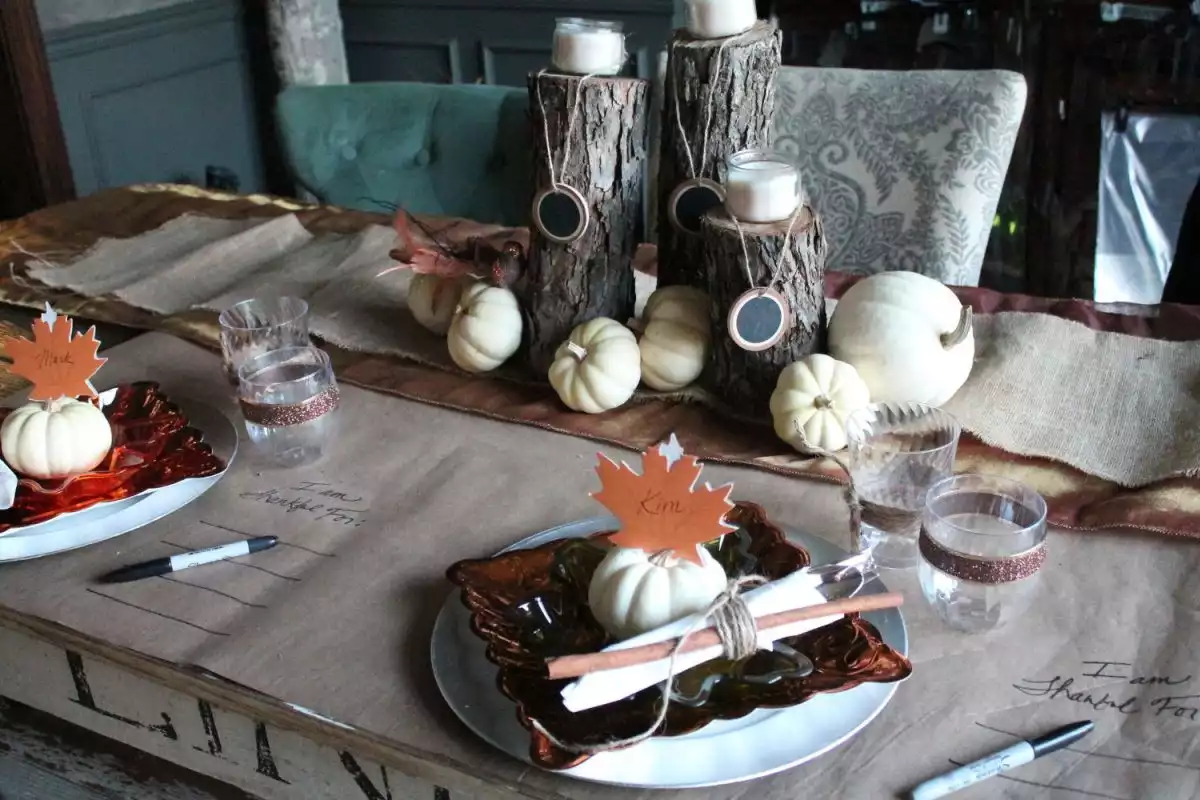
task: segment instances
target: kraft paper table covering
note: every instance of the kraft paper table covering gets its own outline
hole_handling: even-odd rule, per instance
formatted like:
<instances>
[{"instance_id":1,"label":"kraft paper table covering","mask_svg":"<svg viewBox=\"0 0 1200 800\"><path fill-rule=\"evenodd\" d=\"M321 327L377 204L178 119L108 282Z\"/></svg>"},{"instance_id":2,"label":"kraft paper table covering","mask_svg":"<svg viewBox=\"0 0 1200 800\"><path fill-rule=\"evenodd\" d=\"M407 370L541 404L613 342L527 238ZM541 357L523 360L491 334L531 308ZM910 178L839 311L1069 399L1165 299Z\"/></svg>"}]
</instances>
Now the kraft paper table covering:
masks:
<instances>
[{"instance_id":1,"label":"kraft paper table covering","mask_svg":"<svg viewBox=\"0 0 1200 800\"><path fill-rule=\"evenodd\" d=\"M695 404L662 400L645 402L597 417L567 413L547 386L438 372L398 360L332 349L342 380L418 400L636 448L647 447L671 431L678 431L693 452L716 461L747 464L771 471L828 480L841 480L840 471L829 462L802 458L789 451L768 430L734 422ZM132 236L191 212L233 218L276 217L294 212L310 233L352 233L388 220L381 216L320 207L300 208L293 202L269 198L223 195L185 187L149 186L114 191L38 213L0 229L0 243L15 240L27 249L65 259L83 252L101 236ZM1005 474L1031 484L1047 497L1054 522L1081 530L1120 525L1181 535L1200 536L1200 480L1174 478L1131 490L1046 459L1014 456L966 435L960 447L959 468ZM1181 341L1200 339L1200 309L1163 305L1151 317L1105 314L1086 301L1058 301L972 289L956 290L980 312L1035 311L1075 320L1095 330L1116 330L1138 336ZM88 300L32 286L19 273L0 283L0 298L35 306L51 295L67 311L128 324L167 329L211 346L215 341L214 315L200 311L162 317L144 313L111 298ZM505 230L460 220L433 220L430 224L457 240L488 234L495 241L525 236L522 230ZM400 326L413 324L402 311L386 318L390 305L374 296L370 318L380 332L393 320ZM854 278L830 272L826 293L837 297ZM652 264L652 248L643 248L640 263ZM20 267L26 256L16 252L11 260Z\"/></svg>"},{"instance_id":2,"label":"kraft paper table covering","mask_svg":"<svg viewBox=\"0 0 1200 800\"><path fill-rule=\"evenodd\" d=\"M429 637L435 616L450 590L442 571L455 559L484 556L529 534L575 518L604 513L586 494L595 487L596 446L582 439L494 421L348 387L343 393L343 438L324 463L280 472L241 458L213 490L179 513L120 538L72 553L25 563L0 565L0 604L156 658L202 667L241 685L455 764L464 773L494 781L496 797L611 798L870 798L891 796L959 760L977 757L1012 741L1002 731L1031 735L1080 718L1096 718L1100 729L1074 749L1025 767L1015 778L1125 799L1193 797L1200 788L1200 720L1175 716L1174 705L1198 701L1160 699L1195 694L1200 675L1194 643L1200 639L1200 552L1191 541L1052 531L1044 582L1033 610L1005 631L968 637L941 627L921 605L912 576L890 580L905 595L914 673L881 716L858 737L808 765L747 785L661 794L586 785L529 768L486 747L455 720L438 695L429 667ZM236 413L222 380L217 356L170 336L152 333L110 349L96 385L154 377L168 389ZM775 520L844 544L846 513L837 488L746 468L707 466L706 480L735 483L735 495L762 503ZM116 566L171 553L174 547L203 547L239 538L218 526L282 537L282 546L250 557L127 585L97 586L92 579ZM962 797L1087 797L999 779ZM1126 679L1084 677L1091 661L1129 662L1103 671ZM1074 696L1037 697L1056 676ZM322 498L294 487L320 482L338 496ZM1130 680L1146 676L1172 679L1175 685L1133 685ZM613 458L633 458L629 451L603 448ZM1091 691L1094 707L1081 701L1080 691Z\"/></svg>"}]
</instances>

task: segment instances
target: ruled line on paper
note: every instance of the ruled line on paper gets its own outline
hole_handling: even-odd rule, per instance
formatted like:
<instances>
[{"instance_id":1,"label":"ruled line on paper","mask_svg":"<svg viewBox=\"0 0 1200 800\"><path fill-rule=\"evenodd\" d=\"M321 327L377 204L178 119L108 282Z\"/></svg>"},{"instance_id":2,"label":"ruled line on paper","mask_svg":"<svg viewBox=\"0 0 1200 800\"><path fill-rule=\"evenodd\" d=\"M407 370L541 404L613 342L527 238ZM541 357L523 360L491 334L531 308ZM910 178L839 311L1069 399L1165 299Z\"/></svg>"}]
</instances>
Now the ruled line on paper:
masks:
<instances>
[{"instance_id":1,"label":"ruled line on paper","mask_svg":"<svg viewBox=\"0 0 1200 800\"><path fill-rule=\"evenodd\" d=\"M280 574L256 565L238 561L227 558L222 560L223 562L238 566L249 568L256 570L280 579L296 582L300 582L301 578ZM160 543L181 550L188 551L194 549L189 547L165 540L160 540Z\"/></svg>"},{"instance_id":2,"label":"ruled line on paper","mask_svg":"<svg viewBox=\"0 0 1200 800\"><path fill-rule=\"evenodd\" d=\"M336 554L324 552L301 545L289 542L279 538L278 545L302 550L311 554L329 558L335 558ZM235 529L224 525L211 522L204 520L199 520L200 524L213 528L235 534L247 538L255 538L256 535Z\"/></svg>"},{"instance_id":3,"label":"ruled line on paper","mask_svg":"<svg viewBox=\"0 0 1200 800\"><path fill-rule=\"evenodd\" d=\"M251 602L219 590L206 586L185 581L166 575L156 576L163 580L180 585L213 593L237 602L248 607L264 609L268 606Z\"/></svg>"},{"instance_id":4,"label":"ruled line on paper","mask_svg":"<svg viewBox=\"0 0 1200 800\"><path fill-rule=\"evenodd\" d=\"M1019 778L1003 773L999 773L993 777L1025 785L1074 793L1086 796L1100 798L1104 800L1133 800L1124 796L1108 794L1091 790L1079 789L1059 784L1045 783ZM949 763L957 767L962 767L967 763L948 758Z\"/></svg>"},{"instance_id":5,"label":"ruled line on paper","mask_svg":"<svg viewBox=\"0 0 1200 800\"><path fill-rule=\"evenodd\" d=\"M1075 747L1069 746L1061 749L1083 755L1149 765L1173 767L1193 771L1200 772L1200 766L1195 766L1188 764L1161 760L1124 756L1097 752ZM979 727L1017 739L1024 739L1021 735L1001 729L977 721L973 724Z\"/></svg>"},{"instance_id":6,"label":"ruled line on paper","mask_svg":"<svg viewBox=\"0 0 1200 800\"><path fill-rule=\"evenodd\" d=\"M228 633L209 629L195 623L157 611L137 605L133 603L98 591L89 587L85 590L90 593L107 599L122 605L142 611L164 619L170 620L196 629L212 635L224 636L228 636Z\"/></svg>"}]
</instances>

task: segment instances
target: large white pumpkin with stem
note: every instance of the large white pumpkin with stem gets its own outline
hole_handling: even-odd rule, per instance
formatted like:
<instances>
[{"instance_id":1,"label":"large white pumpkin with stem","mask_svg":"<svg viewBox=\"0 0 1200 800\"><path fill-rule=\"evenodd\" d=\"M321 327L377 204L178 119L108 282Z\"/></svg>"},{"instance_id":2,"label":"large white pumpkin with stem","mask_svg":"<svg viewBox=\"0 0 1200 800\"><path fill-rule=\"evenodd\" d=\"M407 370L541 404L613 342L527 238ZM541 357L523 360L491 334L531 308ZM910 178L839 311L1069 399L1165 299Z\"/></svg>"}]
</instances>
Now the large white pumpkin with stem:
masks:
<instances>
[{"instance_id":1,"label":"large white pumpkin with stem","mask_svg":"<svg viewBox=\"0 0 1200 800\"><path fill-rule=\"evenodd\" d=\"M588 605L594 617L610 634L619 639L628 638L703 610L725 589L728 579L722 567L703 547L699 548L701 564L679 558L668 551L651 554L637 548L613 547L594 572L588 590Z\"/></svg>"},{"instance_id":2,"label":"large white pumpkin with stem","mask_svg":"<svg viewBox=\"0 0 1200 800\"><path fill-rule=\"evenodd\" d=\"M711 342L711 329L707 293L693 287L673 286L656 290L647 301L643 314L643 330L639 345L641 356L641 379L649 387L662 391L674 391L687 386L698 378L707 360Z\"/></svg>"},{"instance_id":3,"label":"large white pumpkin with stem","mask_svg":"<svg viewBox=\"0 0 1200 800\"><path fill-rule=\"evenodd\" d=\"M38 479L59 479L85 473L93 469L103 461L112 446L112 433L110 423L102 411L90 403L66 397L49 401L29 403L14 410L0 426L0 451L9 467L18 474Z\"/></svg>"},{"instance_id":4,"label":"large white pumpkin with stem","mask_svg":"<svg viewBox=\"0 0 1200 800\"><path fill-rule=\"evenodd\" d=\"M414 274L409 283L407 293L407 305L417 322L432 332L443 336L447 335L463 292L463 281L458 279L425 274Z\"/></svg>"},{"instance_id":5,"label":"large white pumpkin with stem","mask_svg":"<svg viewBox=\"0 0 1200 800\"><path fill-rule=\"evenodd\" d=\"M776 434L800 452L806 452L806 447L832 451L842 450L847 444L845 425L847 416L854 411L869 404L871 398L867 387L853 367L823 354L813 354L786 367L779 376L776 387L770 399L770 406Z\"/></svg>"},{"instance_id":6,"label":"large white pumpkin with stem","mask_svg":"<svg viewBox=\"0 0 1200 800\"><path fill-rule=\"evenodd\" d=\"M869 389L872 402L914 402L942 406L966 382L973 365L975 352L971 308L963 305L949 288L934 279L913 272L884 272L869 277L852 286L838 302L828 327L828 354L854 367Z\"/></svg>"},{"instance_id":7,"label":"large white pumpkin with stem","mask_svg":"<svg viewBox=\"0 0 1200 800\"><path fill-rule=\"evenodd\" d=\"M612 319L597 318L581 324L573 330L568 341L559 347L549 370L549 380L563 402L573 410L595 414L610 410L623 404L631 398L641 378L640 353L635 336L629 329Z\"/></svg>"},{"instance_id":8,"label":"large white pumpkin with stem","mask_svg":"<svg viewBox=\"0 0 1200 800\"><path fill-rule=\"evenodd\" d=\"M484 372L496 369L516 352L522 340L523 320L517 300L509 289L475 281L464 289L455 311L448 333L448 348L453 361L461 368L470 372Z\"/></svg>"}]
</instances>

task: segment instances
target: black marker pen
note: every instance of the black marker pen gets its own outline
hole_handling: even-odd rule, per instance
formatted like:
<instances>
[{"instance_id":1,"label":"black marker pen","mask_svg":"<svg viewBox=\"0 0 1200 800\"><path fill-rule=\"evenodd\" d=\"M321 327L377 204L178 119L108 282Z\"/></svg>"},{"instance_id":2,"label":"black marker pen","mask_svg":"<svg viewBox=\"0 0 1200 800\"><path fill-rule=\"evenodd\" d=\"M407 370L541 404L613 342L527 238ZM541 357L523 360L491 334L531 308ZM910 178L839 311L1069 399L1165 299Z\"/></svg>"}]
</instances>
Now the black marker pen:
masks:
<instances>
[{"instance_id":1,"label":"black marker pen","mask_svg":"<svg viewBox=\"0 0 1200 800\"><path fill-rule=\"evenodd\" d=\"M278 538L274 536L253 538L197 551L191 551L120 568L99 578L100 583L115 583L126 582L168 574L177 571L226 559L250 554L274 547L278 542Z\"/></svg>"}]
</instances>

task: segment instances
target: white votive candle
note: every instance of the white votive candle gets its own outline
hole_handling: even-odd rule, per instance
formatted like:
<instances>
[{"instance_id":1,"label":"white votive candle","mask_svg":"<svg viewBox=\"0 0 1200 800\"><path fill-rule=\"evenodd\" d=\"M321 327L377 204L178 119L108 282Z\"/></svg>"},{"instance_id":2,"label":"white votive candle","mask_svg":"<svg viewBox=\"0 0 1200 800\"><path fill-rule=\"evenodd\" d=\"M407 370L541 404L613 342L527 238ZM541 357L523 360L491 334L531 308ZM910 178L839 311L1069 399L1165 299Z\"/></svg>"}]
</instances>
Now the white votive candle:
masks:
<instances>
[{"instance_id":1,"label":"white votive candle","mask_svg":"<svg viewBox=\"0 0 1200 800\"><path fill-rule=\"evenodd\" d=\"M790 218L800 205L800 185L798 168L785 156L768 150L746 150L732 155L727 163L725 208L732 216L741 221L756 223L776 222Z\"/></svg>"},{"instance_id":2,"label":"white votive candle","mask_svg":"<svg viewBox=\"0 0 1200 800\"><path fill-rule=\"evenodd\" d=\"M740 34L751 29L758 20L755 0L687 0L687 29L692 36L705 39L724 38Z\"/></svg>"},{"instance_id":3,"label":"white votive candle","mask_svg":"<svg viewBox=\"0 0 1200 800\"><path fill-rule=\"evenodd\" d=\"M624 36L621 23L570 18L558 20L553 38L552 63L555 69L561 72L573 74L615 75L621 71L626 58Z\"/></svg>"}]
</instances>

